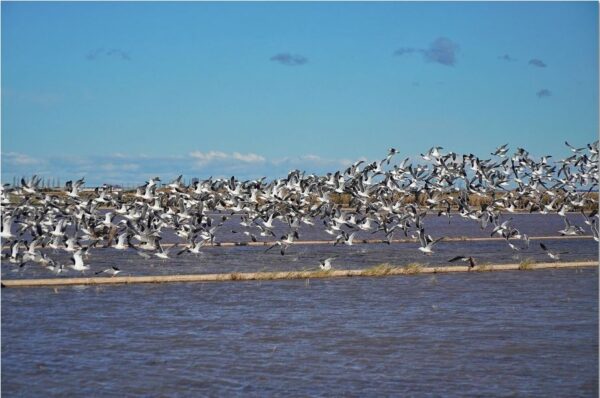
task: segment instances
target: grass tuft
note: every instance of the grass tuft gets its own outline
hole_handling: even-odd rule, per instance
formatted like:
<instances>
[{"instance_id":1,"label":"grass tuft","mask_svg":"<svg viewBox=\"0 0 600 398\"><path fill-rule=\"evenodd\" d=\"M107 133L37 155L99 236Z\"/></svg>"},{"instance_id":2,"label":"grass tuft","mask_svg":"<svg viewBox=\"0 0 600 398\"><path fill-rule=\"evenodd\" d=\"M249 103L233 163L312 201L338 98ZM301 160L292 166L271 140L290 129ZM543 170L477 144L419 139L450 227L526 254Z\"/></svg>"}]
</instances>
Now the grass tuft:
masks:
<instances>
[{"instance_id":1,"label":"grass tuft","mask_svg":"<svg viewBox=\"0 0 600 398\"><path fill-rule=\"evenodd\" d=\"M317 270L310 273L310 277L315 278L327 277L327 276L331 275L331 274L333 270L323 270L319 269L321 270Z\"/></svg>"},{"instance_id":2,"label":"grass tuft","mask_svg":"<svg viewBox=\"0 0 600 398\"><path fill-rule=\"evenodd\" d=\"M423 265L418 263L411 263L407 265L404 268L406 274L416 274L420 273L423 267Z\"/></svg>"},{"instance_id":3,"label":"grass tuft","mask_svg":"<svg viewBox=\"0 0 600 398\"><path fill-rule=\"evenodd\" d=\"M532 269L532 265L536 263L536 261L532 258L529 257L520 262L519 266L519 270L527 270Z\"/></svg>"},{"instance_id":4,"label":"grass tuft","mask_svg":"<svg viewBox=\"0 0 600 398\"><path fill-rule=\"evenodd\" d=\"M362 272L362 275L367 276L384 276L389 274L394 268L388 263L383 263L371 267L366 269Z\"/></svg>"},{"instance_id":5,"label":"grass tuft","mask_svg":"<svg viewBox=\"0 0 600 398\"><path fill-rule=\"evenodd\" d=\"M230 279L235 281L236 280L241 280L241 277L240 273L236 272L230 274Z\"/></svg>"}]
</instances>

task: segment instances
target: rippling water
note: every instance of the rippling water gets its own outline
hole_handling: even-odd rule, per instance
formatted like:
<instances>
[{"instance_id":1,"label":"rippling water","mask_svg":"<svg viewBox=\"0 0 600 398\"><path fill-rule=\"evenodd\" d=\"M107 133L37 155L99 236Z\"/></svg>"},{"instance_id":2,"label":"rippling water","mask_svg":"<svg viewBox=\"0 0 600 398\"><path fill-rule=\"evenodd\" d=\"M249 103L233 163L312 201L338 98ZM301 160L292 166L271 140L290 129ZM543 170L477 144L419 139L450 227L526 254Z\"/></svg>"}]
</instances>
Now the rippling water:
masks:
<instances>
[{"instance_id":1,"label":"rippling water","mask_svg":"<svg viewBox=\"0 0 600 398\"><path fill-rule=\"evenodd\" d=\"M502 396L584 397L598 395L598 268L575 269L297 281L171 284L89 287L2 289L2 392L7 396L339 396ZM400 265L416 262L441 265L456 255L473 255L479 263L510 263L530 259L548 261L537 240L516 254L503 241L440 242L433 256L423 256L416 244L293 245L283 257L275 249L265 253L265 247L207 247L200 256L185 254L169 260L144 260L132 251L91 249L89 263L93 267L85 276L116 264L127 275L172 274L317 269L319 259L336 254L335 269L363 268L385 262ZM543 240L552 250L569 252L561 256L565 261L598 259L598 243L588 238L553 240ZM427 232L437 236L490 236L490 228L482 230L474 223L454 217L450 226L444 218L429 218ZM563 225L559 216L513 215L513 225L532 236L556 236ZM36 264L20 268L3 261L2 278L34 278L55 276ZM302 228L301 239L332 239L317 228ZM221 241L239 240L231 231L236 223L231 221L222 227ZM49 252L55 259L68 264L68 255ZM581 216L571 215L573 223L584 225ZM60 276L82 276L80 272L70 271ZM360 234L360 240L374 237L369 234Z\"/></svg>"},{"instance_id":2,"label":"rippling water","mask_svg":"<svg viewBox=\"0 0 600 398\"><path fill-rule=\"evenodd\" d=\"M83 276L89 276L108 267L117 266L122 270L122 275L159 275L234 272L309 270L318 269L318 260L335 255L334 269L353 269L364 268L383 263L391 263L395 265L404 265L414 262L436 265L448 265L448 260L458 255L473 256L478 263L516 263L529 259L540 262L552 261L540 247L538 243L543 242L553 251L568 252L560 257L566 261L598 259L598 244L588 237L579 239L547 240L532 240L530 246L514 253L504 241L441 242L435 246L435 254L427 256L418 251L419 243L367 244L358 244L351 246L327 244L319 245L291 245L284 256L280 255L278 248L265 252L268 246L206 247L200 255L187 254L177 255L181 248L172 248L172 259L162 260L155 257L146 261L132 250L123 252L113 249L90 249L90 256L86 261L93 268ZM490 225L484 231L474 222L453 217L451 225L445 218L431 217L428 221L427 231L435 237L446 236L451 237L466 236L489 237L492 229ZM559 215L515 214L512 218L513 225L532 236L555 236L564 225ZM32 262L22 268L4 261L1 274L4 279L56 277L53 273ZM327 239L333 238L322 232L320 227L304 227L300 234L302 240ZM239 241L239 234L232 234L231 229L236 226L235 221L228 221L219 234L221 242ZM49 256L64 264L70 264L69 255L60 251L56 252L48 251ZM584 226L581 215L571 214L572 223ZM58 277L82 276L80 272L69 270ZM357 239L371 239L373 234L362 232L357 235ZM166 235L165 241L174 241L174 236ZM514 242L518 246L523 247L522 242ZM280 232L284 231L284 227L279 225Z\"/></svg>"},{"instance_id":3,"label":"rippling water","mask_svg":"<svg viewBox=\"0 0 600 398\"><path fill-rule=\"evenodd\" d=\"M60 288L2 289L2 391L5 396L271 396L501 396L586 397L598 395L598 274L595 268L506 272L296 281L174 284Z\"/></svg>"}]
</instances>

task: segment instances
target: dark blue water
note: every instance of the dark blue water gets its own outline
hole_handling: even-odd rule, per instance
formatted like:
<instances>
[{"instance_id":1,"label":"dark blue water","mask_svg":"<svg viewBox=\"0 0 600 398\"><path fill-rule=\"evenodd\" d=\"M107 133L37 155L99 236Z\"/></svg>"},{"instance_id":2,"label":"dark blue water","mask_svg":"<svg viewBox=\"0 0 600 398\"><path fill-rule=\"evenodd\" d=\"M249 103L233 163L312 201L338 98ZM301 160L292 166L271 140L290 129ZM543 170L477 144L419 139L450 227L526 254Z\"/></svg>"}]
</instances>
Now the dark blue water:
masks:
<instances>
[{"instance_id":1,"label":"dark blue water","mask_svg":"<svg viewBox=\"0 0 600 398\"><path fill-rule=\"evenodd\" d=\"M93 287L2 289L2 391L5 396L118 397L151 396L187 397L214 396L494 396L589 397L598 396L598 274L596 268L574 269L322 280L172 284Z\"/></svg>"}]
</instances>

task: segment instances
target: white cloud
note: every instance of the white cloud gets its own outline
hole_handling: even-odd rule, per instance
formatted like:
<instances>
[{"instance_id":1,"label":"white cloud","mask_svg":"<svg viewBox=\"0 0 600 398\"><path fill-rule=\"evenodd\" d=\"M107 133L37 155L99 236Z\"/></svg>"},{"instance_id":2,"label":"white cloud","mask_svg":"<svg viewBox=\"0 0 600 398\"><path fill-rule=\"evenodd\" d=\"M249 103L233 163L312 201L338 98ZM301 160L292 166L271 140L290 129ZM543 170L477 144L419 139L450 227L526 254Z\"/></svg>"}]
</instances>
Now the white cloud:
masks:
<instances>
[{"instance_id":1,"label":"white cloud","mask_svg":"<svg viewBox=\"0 0 600 398\"><path fill-rule=\"evenodd\" d=\"M234 152L232 155L233 159L239 160L243 162L252 163L263 162L267 160L262 156L252 153L242 154L238 152Z\"/></svg>"},{"instance_id":2,"label":"white cloud","mask_svg":"<svg viewBox=\"0 0 600 398\"><path fill-rule=\"evenodd\" d=\"M70 179L85 177L88 186L99 185L103 183L124 185L129 187L142 184L150 178L158 176L164 181L170 181L182 173L186 182L195 177L202 179L210 177L227 177L233 175L242 180L264 177L271 178L280 178L286 176L290 170L297 169L312 173L322 173L333 172L346 167L353 162L347 159L323 157L313 154L273 159L254 153L211 151L194 151L185 155L173 156L156 156L145 154L133 154L116 153L104 155L80 156L50 156L42 158L35 158L25 154L12 152L2 154L2 181L9 182L14 177L29 176L37 174L45 178L59 178L63 182Z\"/></svg>"},{"instance_id":3,"label":"white cloud","mask_svg":"<svg viewBox=\"0 0 600 398\"><path fill-rule=\"evenodd\" d=\"M226 159L230 156L225 153L218 151L202 152L198 151L194 151L189 154L192 158L196 159L196 163L201 164L199 165L206 164L212 162L216 160L221 160Z\"/></svg>"},{"instance_id":4,"label":"white cloud","mask_svg":"<svg viewBox=\"0 0 600 398\"><path fill-rule=\"evenodd\" d=\"M239 152L227 153L219 151L210 151L208 152L194 151L190 153L191 157L195 159L198 165L204 165L215 162L231 160L235 160L248 163L252 163L265 162L266 160L263 156L253 153L249 153L243 154Z\"/></svg>"},{"instance_id":5,"label":"white cloud","mask_svg":"<svg viewBox=\"0 0 600 398\"><path fill-rule=\"evenodd\" d=\"M21 165L34 165L42 163L40 159L29 156L25 154L14 152L10 152L3 155L4 159L8 164Z\"/></svg>"}]
</instances>

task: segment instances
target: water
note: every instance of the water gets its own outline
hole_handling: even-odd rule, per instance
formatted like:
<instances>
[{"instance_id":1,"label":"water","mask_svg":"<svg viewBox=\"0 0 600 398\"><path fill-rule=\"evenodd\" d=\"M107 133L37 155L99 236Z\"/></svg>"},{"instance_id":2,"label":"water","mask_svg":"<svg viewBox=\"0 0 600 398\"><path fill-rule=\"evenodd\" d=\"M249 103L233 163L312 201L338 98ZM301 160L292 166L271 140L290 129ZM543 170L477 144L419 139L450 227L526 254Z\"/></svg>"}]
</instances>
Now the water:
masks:
<instances>
[{"instance_id":1,"label":"water","mask_svg":"<svg viewBox=\"0 0 600 398\"><path fill-rule=\"evenodd\" d=\"M481 273L296 281L170 284L90 287L2 289L2 391L5 396L125 396L171 396L175 397L228 396L521 396L584 397L598 396L598 274L596 268Z\"/></svg>"},{"instance_id":2,"label":"water","mask_svg":"<svg viewBox=\"0 0 600 398\"><path fill-rule=\"evenodd\" d=\"M598 396L598 268L575 269L318 280L172 284L85 287L2 289L2 392L7 396L182 396L524 396L581 397ZM266 247L210 247L199 256L184 254L169 260L145 260L132 251L92 249L88 261L92 268L83 277L116 264L124 275L154 275L318 269L318 260L336 254L335 269L360 269L386 262L399 265L415 262L443 265L456 255L473 255L479 263L513 263L527 259L551 261L533 239L530 247L515 253L502 241L440 242L431 257L417 251L418 244L292 245L284 257L275 249L265 253ZM590 238L542 240L552 250L569 252L561 256L565 261L598 259L598 244ZM454 217L450 226L445 218L427 218L427 231L435 236L489 236L491 229L480 230L476 223ZM513 215L513 225L532 236L556 236L563 225L558 215ZM20 269L5 261L1 269L3 279L53 277L52 273L33 263ZM332 239L317 228L303 227L301 239ZM237 241L239 234L230 233L236 221L228 221L219 235L221 241ZM47 251L54 258L67 264L69 255ZM584 225L580 215L571 215L574 224ZM83 276L72 270L59 277ZM362 233L356 238L367 239L378 236Z\"/></svg>"},{"instance_id":3,"label":"water","mask_svg":"<svg viewBox=\"0 0 600 398\"><path fill-rule=\"evenodd\" d=\"M427 256L418 251L419 243L369 244L357 244L352 246L327 244L319 245L291 245L283 257L277 247L265 253L268 246L206 247L200 255L186 254L176 255L182 249L178 247L171 250L172 260L162 260L155 257L146 261L132 250L123 252L115 249L90 249L90 257L85 261L93 267L83 275L88 276L114 265L122 270L122 275L159 275L236 272L311 270L318 269L319 260L332 256L338 256L333 263L335 269L360 269L384 263L404 265L414 262L435 265L449 265L448 260L458 255L473 256L478 263L517 263L529 259L540 262L552 261L540 247L539 243L544 242L552 251L567 252L560 257L565 261L592 260L598 258L598 243L588 237L579 239L547 240L532 240L529 248L524 248L522 242L515 242L522 250L514 253L504 241L441 242L435 246L435 254ZM489 237L493 226L481 230L477 223L454 216L450 225L445 217L431 217L426 219L427 231L435 237L445 236L450 237L470 236L475 237ZM512 223L524 233L534 236L558 236L557 231L565 225L559 215L514 214ZM56 277L53 273L36 264L31 263L22 268L5 261L0 271L3 279ZM219 241L227 242L244 240L239 235L230 233L239 220L230 220L218 231ZM333 239L320 228L304 226L299 233L302 240ZM50 250L48 254L54 259L64 264L70 264L69 255L61 251L54 253ZM582 215L570 214L571 221L575 224L584 226ZM68 277L83 276L80 272L68 270L57 277ZM371 239L379 235L359 232L355 239ZM165 242L175 242L174 235L165 234ZM279 225L279 234L286 230L283 225Z\"/></svg>"}]
</instances>

